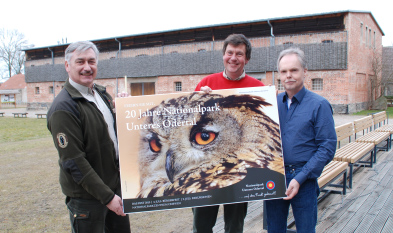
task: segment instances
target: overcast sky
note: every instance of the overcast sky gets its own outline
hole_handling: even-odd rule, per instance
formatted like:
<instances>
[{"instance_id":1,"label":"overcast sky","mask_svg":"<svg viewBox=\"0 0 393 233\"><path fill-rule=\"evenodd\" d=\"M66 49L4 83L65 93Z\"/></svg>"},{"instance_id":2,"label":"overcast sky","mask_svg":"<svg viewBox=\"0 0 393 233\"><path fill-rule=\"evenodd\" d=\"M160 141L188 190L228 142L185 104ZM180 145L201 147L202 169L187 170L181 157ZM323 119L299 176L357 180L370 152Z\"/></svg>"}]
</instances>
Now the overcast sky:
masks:
<instances>
[{"instance_id":1,"label":"overcast sky","mask_svg":"<svg viewBox=\"0 0 393 233\"><path fill-rule=\"evenodd\" d=\"M121 2L113 1L69 0L60 2L44 0L17 0L0 3L1 10L0 17L0 28L15 29L24 34L29 43L39 47L54 45L66 38L69 43L80 40L92 40L145 33L228 23L250 21L262 19L276 18L348 10L371 12L384 33L383 46L393 46L393 15L386 1L378 0L371 1L353 0L308 1L302 0L285 1L243 0L234 1L230 0L201 0L195 1L173 0L162 1L150 0L134 0Z\"/></svg>"}]
</instances>

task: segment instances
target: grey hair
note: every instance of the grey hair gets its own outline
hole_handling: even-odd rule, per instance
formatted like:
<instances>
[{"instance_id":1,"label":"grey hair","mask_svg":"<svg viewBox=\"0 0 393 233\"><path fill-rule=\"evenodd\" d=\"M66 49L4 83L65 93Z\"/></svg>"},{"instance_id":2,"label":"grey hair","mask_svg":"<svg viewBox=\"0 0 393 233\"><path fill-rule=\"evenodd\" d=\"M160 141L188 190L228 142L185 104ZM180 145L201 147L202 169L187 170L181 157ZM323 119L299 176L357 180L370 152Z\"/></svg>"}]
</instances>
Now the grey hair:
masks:
<instances>
[{"instance_id":1,"label":"grey hair","mask_svg":"<svg viewBox=\"0 0 393 233\"><path fill-rule=\"evenodd\" d=\"M83 52L89 49L93 49L94 53L95 51L97 63L98 63L98 58L99 52L95 44L89 41L78 41L80 42L75 42L70 44L65 51L65 61L70 62L73 52L77 51L79 52Z\"/></svg>"},{"instance_id":2,"label":"grey hair","mask_svg":"<svg viewBox=\"0 0 393 233\"><path fill-rule=\"evenodd\" d=\"M282 58L286 55L295 54L298 58L299 62L300 62L303 69L307 69L307 64L305 60L305 57L304 52L300 49L296 47L292 47L287 49L286 49L280 52L277 62L277 70L279 73L279 64Z\"/></svg>"}]
</instances>

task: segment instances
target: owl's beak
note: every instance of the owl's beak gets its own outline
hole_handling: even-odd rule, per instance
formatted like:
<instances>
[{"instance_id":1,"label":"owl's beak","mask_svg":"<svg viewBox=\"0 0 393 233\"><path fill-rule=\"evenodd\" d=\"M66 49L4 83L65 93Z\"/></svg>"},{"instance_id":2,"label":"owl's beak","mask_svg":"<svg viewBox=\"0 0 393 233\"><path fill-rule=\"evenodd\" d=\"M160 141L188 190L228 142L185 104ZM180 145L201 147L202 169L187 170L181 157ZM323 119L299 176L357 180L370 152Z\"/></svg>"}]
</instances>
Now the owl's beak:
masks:
<instances>
[{"instance_id":1,"label":"owl's beak","mask_svg":"<svg viewBox=\"0 0 393 233\"><path fill-rule=\"evenodd\" d=\"M172 184L174 182L173 178L174 178L175 171L174 166L174 160L172 155L172 151L170 150L167 151L166 156L165 169L168 177Z\"/></svg>"}]
</instances>

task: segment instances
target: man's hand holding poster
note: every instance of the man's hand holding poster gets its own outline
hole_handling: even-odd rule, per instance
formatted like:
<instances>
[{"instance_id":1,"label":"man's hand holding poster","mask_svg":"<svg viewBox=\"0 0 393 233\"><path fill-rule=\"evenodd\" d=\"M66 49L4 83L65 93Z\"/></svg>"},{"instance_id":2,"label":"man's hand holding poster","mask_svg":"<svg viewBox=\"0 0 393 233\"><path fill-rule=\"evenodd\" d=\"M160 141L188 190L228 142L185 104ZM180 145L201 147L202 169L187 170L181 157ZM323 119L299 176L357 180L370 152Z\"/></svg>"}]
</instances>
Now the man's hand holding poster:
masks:
<instances>
[{"instance_id":1,"label":"man's hand holding poster","mask_svg":"<svg viewBox=\"0 0 393 233\"><path fill-rule=\"evenodd\" d=\"M122 191L125 213L232 203L285 197L285 181L275 87L256 87L215 91L210 94L200 92L116 98L117 126L119 144Z\"/></svg>"}]
</instances>

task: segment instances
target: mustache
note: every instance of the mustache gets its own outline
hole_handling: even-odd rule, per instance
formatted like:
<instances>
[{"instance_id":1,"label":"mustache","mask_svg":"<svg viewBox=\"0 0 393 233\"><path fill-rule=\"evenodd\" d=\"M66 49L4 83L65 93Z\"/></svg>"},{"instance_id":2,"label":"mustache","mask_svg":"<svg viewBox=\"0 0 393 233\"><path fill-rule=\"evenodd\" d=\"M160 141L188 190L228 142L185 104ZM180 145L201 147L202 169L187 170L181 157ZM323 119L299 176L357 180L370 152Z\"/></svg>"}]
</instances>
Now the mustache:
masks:
<instances>
[{"instance_id":1,"label":"mustache","mask_svg":"<svg viewBox=\"0 0 393 233\"><path fill-rule=\"evenodd\" d=\"M84 71L79 74L83 75L89 75L93 74L93 71Z\"/></svg>"}]
</instances>

